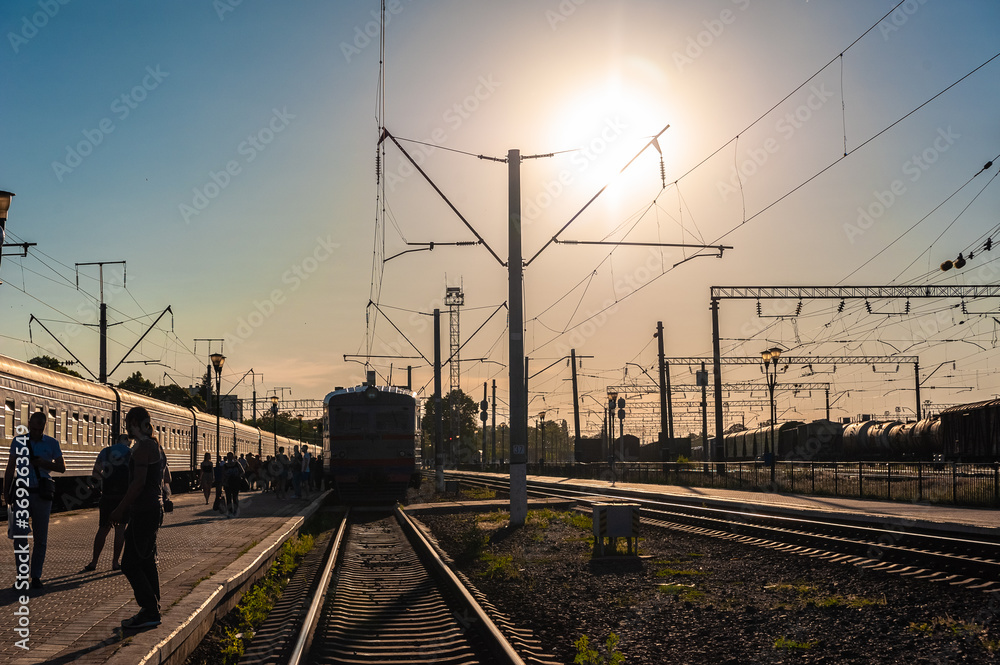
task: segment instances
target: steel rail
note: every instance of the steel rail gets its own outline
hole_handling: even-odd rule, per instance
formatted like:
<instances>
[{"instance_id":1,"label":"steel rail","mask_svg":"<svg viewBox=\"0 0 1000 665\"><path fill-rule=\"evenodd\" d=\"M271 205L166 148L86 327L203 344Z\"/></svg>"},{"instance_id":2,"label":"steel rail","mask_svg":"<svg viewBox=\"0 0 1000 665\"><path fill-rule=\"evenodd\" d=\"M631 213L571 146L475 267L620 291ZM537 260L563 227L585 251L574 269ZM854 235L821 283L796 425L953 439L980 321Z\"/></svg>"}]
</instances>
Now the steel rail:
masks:
<instances>
[{"instance_id":1,"label":"steel rail","mask_svg":"<svg viewBox=\"0 0 1000 665\"><path fill-rule=\"evenodd\" d=\"M332 541L327 553L327 560L321 574L312 600L303 620L299 633L289 658L289 665L299 665L311 642L314 630L327 595L327 592L335 563L338 557L350 514L350 508L344 514L336 536Z\"/></svg>"},{"instance_id":2,"label":"steel rail","mask_svg":"<svg viewBox=\"0 0 1000 665\"><path fill-rule=\"evenodd\" d=\"M919 572L961 575L983 581L983 587L995 588L1000 582L1000 544L986 535L977 538L967 534L959 538L948 534L947 529L913 526L906 531L874 527L846 516L826 516L820 519L800 514L793 516L772 514L756 509L745 512L735 507L713 507L702 505L706 498L698 497L697 503L652 497L649 493L608 488L553 487L541 481L529 481L529 493L574 498L585 504L601 496L638 501L643 507L643 521L654 515L672 520L660 524L669 528L694 527L713 530L718 534L748 537L763 541L759 544L783 544L822 550L887 565L920 566ZM495 477L476 477L475 482L503 488L503 481ZM462 480L470 481L469 475Z\"/></svg>"},{"instance_id":3,"label":"steel rail","mask_svg":"<svg viewBox=\"0 0 1000 665\"><path fill-rule=\"evenodd\" d=\"M524 665L524 662L497 626L451 569L442 559L421 530L404 510L397 505L395 511L399 520L419 542L421 546L419 553L432 563L439 576L444 579L451 589L460 599L467 609L473 613L482 626L484 634L492 644L496 655L502 655L504 661L513 665Z\"/></svg>"}]
</instances>

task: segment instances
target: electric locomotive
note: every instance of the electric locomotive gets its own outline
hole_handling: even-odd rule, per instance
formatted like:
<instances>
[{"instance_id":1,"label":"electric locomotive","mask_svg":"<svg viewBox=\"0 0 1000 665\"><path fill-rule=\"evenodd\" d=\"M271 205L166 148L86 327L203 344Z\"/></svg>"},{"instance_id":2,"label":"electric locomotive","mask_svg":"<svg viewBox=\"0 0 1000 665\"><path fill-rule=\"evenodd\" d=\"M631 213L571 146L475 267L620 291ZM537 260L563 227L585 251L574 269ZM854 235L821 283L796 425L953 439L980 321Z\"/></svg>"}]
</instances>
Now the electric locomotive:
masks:
<instances>
[{"instance_id":1,"label":"electric locomotive","mask_svg":"<svg viewBox=\"0 0 1000 665\"><path fill-rule=\"evenodd\" d=\"M376 386L372 372L366 385L348 388L337 388L325 397L323 424L324 462L340 501L347 503L388 503L404 498L407 487L419 484L420 453L418 445L416 395L407 389L387 386Z\"/></svg>"}]
</instances>

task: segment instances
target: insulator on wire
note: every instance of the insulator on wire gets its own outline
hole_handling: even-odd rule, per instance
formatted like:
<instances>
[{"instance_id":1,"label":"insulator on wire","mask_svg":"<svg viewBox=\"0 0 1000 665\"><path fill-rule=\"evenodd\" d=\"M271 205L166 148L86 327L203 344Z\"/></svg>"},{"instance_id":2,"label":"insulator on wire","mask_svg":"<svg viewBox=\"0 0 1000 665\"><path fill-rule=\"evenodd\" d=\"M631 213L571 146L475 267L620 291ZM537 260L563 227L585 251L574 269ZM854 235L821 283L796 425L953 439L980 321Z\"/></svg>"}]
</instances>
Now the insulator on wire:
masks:
<instances>
[{"instance_id":1,"label":"insulator on wire","mask_svg":"<svg viewBox=\"0 0 1000 665\"><path fill-rule=\"evenodd\" d=\"M905 312L907 315L910 311L910 302L908 298L905 303Z\"/></svg>"},{"instance_id":2,"label":"insulator on wire","mask_svg":"<svg viewBox=\"0 0 1000 665\"><path fill-rule=\"evenodd\" d=\"M841 300L837 310L837 313L842 313L845 307L845 301Z\"/></svg>"},{"instance_id":3,"label":"insulator on wire","mask_svg":"<svg viewBox=\"0 0 1000 665\"><path fill-rule=\"evenodd\" d=\"M869 314L873 313L872 312L872 309L870 304L868 300L866 298L865 305L866 309Z\"/></svg>"},{"instance_id":4,"label":"insulator on wire","mask_svg":"<svg viewBox=\"0 0 1000 665\"><path fill-rule=\"evenodd\" d=\"M760 301L758 300L756 304L757 314L758 318L762 316L762 307Z\"/></svg>"},{"instance_id":5,"label":"insulator on wire","mask_svg":"<svg viewBox=\"0 0 1000 665\"><path fill-rule=\"evenodd\" d=\"M802 308L802 301L800 300L797 305L795 315L798 316L800 315Z\"/></svg>"},{"instance_id":6,"label":"insulator on wire","mask_svg":"<svg viewBox=\"0 0 1000 665\"><path fill-rule=\"evenodd\" d=\"M984 247L985 251L990 251L992 246L992 241L991 237L986 239Z\"/></svg>"},{"instance_id":7,"label":"insulator on wire","mask_svg":"<svg viewBox=\"0 0 1000 665\"><path fill-rule=\"evenodd\" d=\"M660 171L662 187L665 188L665 170L664 161L661 153L660 160Z\"/></svg>"}]
</instances>

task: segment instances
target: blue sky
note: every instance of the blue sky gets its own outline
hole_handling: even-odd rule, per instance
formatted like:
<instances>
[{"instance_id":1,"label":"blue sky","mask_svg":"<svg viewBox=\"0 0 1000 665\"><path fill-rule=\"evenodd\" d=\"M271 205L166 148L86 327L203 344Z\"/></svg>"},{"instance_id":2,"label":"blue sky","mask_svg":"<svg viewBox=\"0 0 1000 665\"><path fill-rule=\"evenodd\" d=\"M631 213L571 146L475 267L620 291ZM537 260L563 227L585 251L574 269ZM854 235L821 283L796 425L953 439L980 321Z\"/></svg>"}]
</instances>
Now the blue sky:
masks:
<instances>
[{"instance_id":1,"label":"blue sky","mask_svg":"<svg viewBox=\"0 0 1000 665\"><path fill-rule=\"evenodd\" d=\"M722 260L702 258L671 268L693 250L555 245L525 270L527 352L539 369L574 349L586 356L582 389L595 395L656 359L652 335L657 319L666 322L668 356L698 356L711 351L710 285L803 285L997 282L987 254L946 275L936 266L988 237L1000 208L995 166L961 187L1000 152L1000 62L995 60L890 128L908 114L1000 52L1000 5L989 1L911 0L880 22L896 3L886 1L470 2L403 0L386 4L384 124L398 138L440 144L438 150L403 141L438 186L499 254L506 256L506 165L476 157L568 151L521 166L525 257L530 257L660 129L663 158L647 149L565 233L563 239L732 244ZM8 241L38 242L27 258L4 257L0 352L22 359L44 352L68 358L29 317L37 316L96 372L95 316L96 267L82 267L77 292L74 263L127 261L126 289L117 266L106 267L106 297L112 309L111 367L115 365L160 310L173 309L130 359L152 363L120 367L113 381L139 368L150 380L189 383L202 372L210 348L195 338L226 338L228 388L251 367L263 377L257 393L289 385L295 398L320 398L335 386L359 382L365 368L343 354L417 355L383 317L368 316L377 212L384 204L384 257L404 251L406 242L456 242L473 238L423 179L409 172L397 147L385 146L385 199L375 196L379 62L378 2L103 2L6 2L0 48L0 188L16 192L8 223ZM914 317L887 315L898 303L851 303L805 302L798 316L758 318L754 302L723 304L723 348L732 355L750 355L775 344L803 355L888 355L909 346L929 374L922 397L943 405L1000 394L993 376L996 302L968 303L972 315L955 317L957 302L914 303ZM432 350L428 311L441 304L446 283L464 285L463 340L506 298L506 271L481 247L441 247L396 258L374 273L383 310L426 357ZM889 366L864 371L822 370L838 399L836 417L912 407L912 391L898 390ZM461 356L493 362L462 362L462 386L478 396L483 382L496 378L502 401L506 395L506 320L498 314L470 341ZM535 380L530 410L569 418L568 372L562 362ZM779 410L791 417L817 417L823 400L782 397ZM383 377L405 365L426 363L402 358L372 361ZM727 370L726 381L761 380L759 367ZM779 313L792 313L798 303L764 303ZM418 388L432 378L425 365L414 372ZM750 409L732 417L750 422L767 416Z\"/></svg>"}]
</instances>

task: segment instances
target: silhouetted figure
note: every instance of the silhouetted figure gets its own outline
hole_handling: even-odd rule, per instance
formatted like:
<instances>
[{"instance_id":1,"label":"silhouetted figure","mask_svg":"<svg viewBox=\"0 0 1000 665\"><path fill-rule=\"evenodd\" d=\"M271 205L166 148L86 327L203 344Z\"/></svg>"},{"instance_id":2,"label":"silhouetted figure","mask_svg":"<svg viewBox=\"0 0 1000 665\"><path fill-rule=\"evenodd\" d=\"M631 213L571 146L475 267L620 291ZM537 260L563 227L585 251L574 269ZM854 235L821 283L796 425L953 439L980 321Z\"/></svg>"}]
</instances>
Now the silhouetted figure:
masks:
<instances>
[{"instance_id":1,"label":"silhouetted figure","mask_svg":"<svg viewBox=\"0 0 1000 665\"><path fill-rule=\"evenodd\" d=\"M95 571L109 531L114 527L112 570L120 570L120 559L124 543L124 535L125 529L123 524L112 525L111 515L121 502L127 492L129 484L129 461L131 453L128 436L122 434L117 442L102 449L95 462L92 473L95 478L101 481L102 493L99 505L99 527L94 540L92 560L84 567L86 571Z\"/></svg>"},{"instance_id":2,"label":"silhouetted figure","mask_svg":"<svg viewBox=\"0 0 1000 665\"><path fill-rule=\"evenodd\" d=\"M136 629L152 627L160 624L159 601L160 597L157 564L157 531L162 518L161 502L165 455L154 435L148 412L143 407L134 407L126 414L125 425L128 435L134 442L130 459L130 483L124 498L111 515L112 522L118 524L127 520L121 569L131 586L140 611L134 616L121 622L124 629Z\"/></svg>"}]
</instances>

